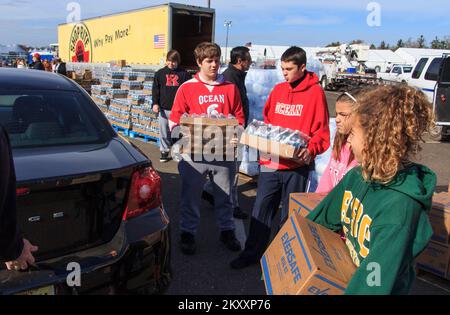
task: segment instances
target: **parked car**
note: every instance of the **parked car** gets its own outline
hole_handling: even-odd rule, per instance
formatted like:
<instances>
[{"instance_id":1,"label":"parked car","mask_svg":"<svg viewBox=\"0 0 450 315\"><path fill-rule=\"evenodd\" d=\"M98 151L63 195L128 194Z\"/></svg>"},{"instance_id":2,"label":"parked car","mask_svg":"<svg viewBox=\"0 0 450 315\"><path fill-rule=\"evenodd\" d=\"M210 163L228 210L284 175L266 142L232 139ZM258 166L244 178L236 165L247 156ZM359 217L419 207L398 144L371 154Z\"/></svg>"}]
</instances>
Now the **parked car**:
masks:
<instances>
[{"instance_id":1,"label":"parked car","mask_svg":"<svg viewBox=\"0 0 450 315\"><path fill-rule=\"evenodd\" d=\"M381 82L386 81L402 83L407 83L407 82L411 76L411 73L413 69L414 68L410 65L394 65L390 71L385 73L381 72L377 72L377 77Z\"/></svg>"},{"instance_id":2,"label":"parked car","mask_svg":"<svg viewBox=\"0 0 450 315\"><path fill-rule=\"evenodd\" d=\"M429 100L433 105L433 110L436 116L436 125L430 133L431 138L438 141L442 139L442 137L450 133L450 112L448 104L450 96L449 89L449 76L450 71L449 64L450 56L446 54L442 56L424 56L418 61L408 82L410 86L417 88L423 91Z\"/></svg>"},{"instance_id":3,"label":"parked car","mask_svg":"<svg viewBox=\"0 0 450 315\"><path fill-rule=\"evenodd\" d=\"M28 272L8 271L0 263L0 294L94 294L157 293L166 289L170 281L170 261L169 220L162 203L160 177L152 166L152 162L135 146L116 134L106 118L87 93L73 81L63 76L41 71L13 69L0 69L0 122L6 129L10 137L17 180L17 203L20 226L26 238L39 247L36 265ZM68 263L76 263L80 268L81 287L70 287L67 278L75 269L68 268Z\"/></svg>"}]
</instances>

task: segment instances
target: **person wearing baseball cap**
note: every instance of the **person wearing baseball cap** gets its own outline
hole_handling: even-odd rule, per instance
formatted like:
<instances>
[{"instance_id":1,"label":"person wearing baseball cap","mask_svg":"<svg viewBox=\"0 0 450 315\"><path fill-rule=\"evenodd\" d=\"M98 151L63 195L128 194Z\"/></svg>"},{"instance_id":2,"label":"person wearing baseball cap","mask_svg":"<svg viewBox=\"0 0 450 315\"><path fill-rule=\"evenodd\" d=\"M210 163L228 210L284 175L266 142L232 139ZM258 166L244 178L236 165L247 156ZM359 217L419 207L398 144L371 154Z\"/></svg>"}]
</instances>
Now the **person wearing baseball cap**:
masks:
<instances>
[{"instance_id":1,"label":"person wearing baseball cap","mask_svg":"<svg viewBox=\"0 0 450 315\"><path fill-rule=\"evenodd\" d=\"M45 68L41 61L41 57L39 53L34 53L33 56L33 62L30 68L32 69L45 71Z\"/></svg>"}]
</instances>

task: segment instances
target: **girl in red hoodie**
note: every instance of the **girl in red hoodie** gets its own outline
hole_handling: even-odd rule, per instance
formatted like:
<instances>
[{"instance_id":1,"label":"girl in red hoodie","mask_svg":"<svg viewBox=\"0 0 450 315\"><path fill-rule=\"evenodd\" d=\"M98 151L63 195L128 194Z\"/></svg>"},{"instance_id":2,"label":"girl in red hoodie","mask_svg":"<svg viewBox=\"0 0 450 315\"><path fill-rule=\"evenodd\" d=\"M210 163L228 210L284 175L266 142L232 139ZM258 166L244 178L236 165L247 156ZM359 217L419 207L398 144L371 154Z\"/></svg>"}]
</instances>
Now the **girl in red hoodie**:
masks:
<instances>
[{"instance_id":1,"label":"girl in red hoodie","mask_svg":"<svg viewBox=\"0 0 450 315\"><path fill-rule=\"evenodd\" d=\"M315 156L325 152L330 145L329 122L328 108L324 92L320 86L318 77L313 73L306 70L307 59L305 50L294 46L285 51L281 58L281 66L286 82L276 85L270 95L263 110L264 122L272 125L299 131L310 137L307 148L301 149L298 153L298 160L292 160L261 154L260 162L261 168L258 183L258 190L251 221L249 234L245 245L245 249L238 258L231 262L231 268L238 269L258 263L268 244L271 232L272 220L282 202L281 224L288 218L289 195L294 192L306 192L308 174L312 167Z\"/></svg>"}]
</instances>

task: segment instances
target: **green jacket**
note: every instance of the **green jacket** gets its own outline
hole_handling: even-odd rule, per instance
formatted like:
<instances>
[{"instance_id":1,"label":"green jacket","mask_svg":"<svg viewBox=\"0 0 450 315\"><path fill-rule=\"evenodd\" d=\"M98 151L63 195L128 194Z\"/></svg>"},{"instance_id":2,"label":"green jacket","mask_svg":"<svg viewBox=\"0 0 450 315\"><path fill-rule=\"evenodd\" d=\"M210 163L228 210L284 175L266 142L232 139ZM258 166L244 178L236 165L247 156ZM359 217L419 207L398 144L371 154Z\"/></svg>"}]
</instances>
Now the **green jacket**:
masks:
<instances>
[{"instance_id":1,"label":"green jacket","mask_svg":"<svg viewBox=\"0 0 450 315\"><path fill-rule=\"evenodd\" d=\"M309 219L335 231L343 230L347 239L346 243L355 264L358 268L347 286L345 294L408 294L415 278L414 260L425 248L432 234L432 230L427 213L431 208L432 198L436 183L436 175L427 167L411 163L398 173L392 181L386 185L364 182L360 167L353 168L318 206L308 215Z\"/></svg>"}]
</instances>

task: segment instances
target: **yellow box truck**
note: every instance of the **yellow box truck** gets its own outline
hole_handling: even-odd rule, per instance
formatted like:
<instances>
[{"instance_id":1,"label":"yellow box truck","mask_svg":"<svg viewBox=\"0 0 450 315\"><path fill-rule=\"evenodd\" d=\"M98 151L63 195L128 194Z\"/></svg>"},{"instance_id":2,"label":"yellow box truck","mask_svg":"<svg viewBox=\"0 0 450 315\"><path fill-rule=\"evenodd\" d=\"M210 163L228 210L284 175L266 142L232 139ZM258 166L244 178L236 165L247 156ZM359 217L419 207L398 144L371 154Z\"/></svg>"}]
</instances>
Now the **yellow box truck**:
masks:
<instances>
[{"instance_id":1,"label":"yellow box truck","mask_svg":"<svg viewBox=\"0 0 450 315\"><path fill-rule=\"evenodd\" d=\"M167 52L172 49L178 50L181 54L183 66L189 68L196 66L193 51L197 44L204 41L214 42L215 9L170 3L162 5L150 7L109 15L83 20L77 23L62 24L58 26L59 55L65 62L99 63L106 63L116 60L126 60L127 64L157 66L163 66Z\"/></svg>"}]
</instances>

